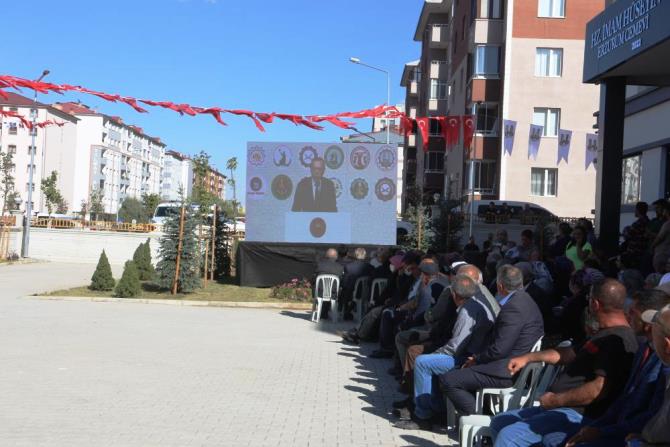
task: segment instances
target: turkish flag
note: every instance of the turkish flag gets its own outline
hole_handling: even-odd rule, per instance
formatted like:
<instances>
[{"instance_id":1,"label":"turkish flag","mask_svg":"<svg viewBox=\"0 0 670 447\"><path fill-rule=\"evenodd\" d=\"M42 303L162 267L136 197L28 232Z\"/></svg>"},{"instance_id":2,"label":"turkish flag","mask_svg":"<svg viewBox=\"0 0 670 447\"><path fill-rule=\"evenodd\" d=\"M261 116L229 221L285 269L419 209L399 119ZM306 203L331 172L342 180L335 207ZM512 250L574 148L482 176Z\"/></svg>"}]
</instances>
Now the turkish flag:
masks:
<instances>
[{"instance_id":1,"label":"turkish flag","mask_svg":"<svg viewBox=\"0 0 670 447\"><path fill-rule=\"evenodd\" d=\"M453 150L456 145L458 145L460 133L461 123L461 116L447 116L442 123L442 131L444 136L447 149L449 151Z\"/></svg>"},{"instance_id":2,"label":"turkish flag","mask_svg":"<svg viewBox=\"0 0 670 447\"><path fill-rule=\"evenodd\" d=\"M464 148L469 150L473 139L475 128L475 117L471 115L466 115L461 117L462 121L463 132L464 132L463 138L463 142Z\"/></svg>"},{"instance_id":3,"label":"turkish flag","mask_svg":"<svg viewBox=\"0 0 670 447\"><path fill-rule=\"evenodd\" d=\"M400 133L405 136L406 136L410 135L413 131L413 120L405 115L401 115L400 118Z\"/></svg>"},{"instance_id":4,"label":"turkish flag","mask_svg":"<svg viewBox=\"0 0 670 447\"><path fill-rule=\"evenodd\" d=\"M428 151L429 136L430 118L428 117L423 117L419 118L415 118L422 137L423 143L423 150Z\"/></svg>"}]
</instances>

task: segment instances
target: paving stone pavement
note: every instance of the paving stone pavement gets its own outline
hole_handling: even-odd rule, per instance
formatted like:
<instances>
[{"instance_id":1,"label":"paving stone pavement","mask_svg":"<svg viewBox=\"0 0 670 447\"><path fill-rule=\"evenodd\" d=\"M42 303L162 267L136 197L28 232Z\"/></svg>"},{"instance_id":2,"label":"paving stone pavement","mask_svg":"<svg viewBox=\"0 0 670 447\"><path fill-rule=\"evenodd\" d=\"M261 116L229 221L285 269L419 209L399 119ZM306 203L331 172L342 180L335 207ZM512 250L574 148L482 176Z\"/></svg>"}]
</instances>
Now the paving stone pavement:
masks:
<instances>
[{"instance_id":1,"label":"paving stone pavement","mask_svg":"<svg viewBox=\"0 0 670 447\"><path fill-rule=\"evenodd\" d=\"M408 432L392 428L391 402L401 397L395 391L396 383L386 372L391 363L362 356L360 351L369 352L374 346L358 347L343 345L333 331L339 327L329 322L314 325L306 312L248 309L183 307L139 304L51 301L20 298L28 293L86 283L95 266L48 263L0 267L0 446L411 446L438 446L451 444L446 433Z\"/></svg>"}]
</instances>

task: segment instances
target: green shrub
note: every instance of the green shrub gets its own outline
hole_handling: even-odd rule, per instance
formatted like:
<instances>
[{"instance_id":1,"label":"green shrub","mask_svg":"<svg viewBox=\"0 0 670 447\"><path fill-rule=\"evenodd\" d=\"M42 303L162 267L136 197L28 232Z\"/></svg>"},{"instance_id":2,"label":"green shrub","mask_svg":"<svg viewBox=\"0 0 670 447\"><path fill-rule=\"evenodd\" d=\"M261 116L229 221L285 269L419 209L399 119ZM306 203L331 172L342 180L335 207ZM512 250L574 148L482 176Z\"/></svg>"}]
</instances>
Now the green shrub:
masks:
<instances>
[{"instance_id":1,"label":"green shrub","mask_svg":"<svg viewBox=\"0 0 670 447\"><path fill-rule=\"evenodd\" d=\"M134 262L128 260L125 264L123 274L115 289L114 294L117 297L136 297L140 295L141 287L138 270Z\"/></svg>"},{"instance_id":2,"label":"green shrub","mask_svg":"<svg viewBox=\"0 0 670 447\"><path fill-rule=\"evenodd\" d=\"M104 249L101 254L95 271L91 279L91 283L89 287L91 290L106 291L113 290L115 283L107 256Z\"/></svg>"},{"instance_id":3,"label":"green shrub","mask_svg":"<svg viewBox=\"0 0 670 447\"><path fill-rule=\"evenodd\" d=\"M150 239L147 239L147 242L139 245L136 250L133 256L133 261L137 268L140 281L148 281L154 278L155 271L151 261Z\"/></svg>"},{"instance_id":4,"label":"green shrub","mask_svg":"<svg viewBox=\"0 0 670 447\"><path fill-rule=\"evenodd\" d=\"M301 280L294 278L291 282L277 285L271 288L270 297L288 301L299 301L303 302L312 300L312 290L310 282L305 279Z\"/></svg>"}]
</instances>

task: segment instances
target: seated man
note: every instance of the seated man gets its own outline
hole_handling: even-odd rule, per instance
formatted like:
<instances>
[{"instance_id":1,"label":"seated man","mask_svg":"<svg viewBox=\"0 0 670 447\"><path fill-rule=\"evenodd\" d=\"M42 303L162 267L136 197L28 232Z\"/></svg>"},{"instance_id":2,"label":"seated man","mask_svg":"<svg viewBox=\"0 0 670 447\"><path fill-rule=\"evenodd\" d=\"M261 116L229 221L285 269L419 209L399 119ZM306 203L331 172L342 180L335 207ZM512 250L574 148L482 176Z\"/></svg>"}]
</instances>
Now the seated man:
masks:
<instances>
[{"instance_id":1,"label":"seated man","mask_svg":"<svg viewBox=\"0 0 670 447\"><path fill-rule=\"evenodd\" d=\"M637 336L644 337L633 362L632 372L624 391L610 407L604 415L581 428L582 429L567 442L566 447L625 446L625 437L631 433L640 433L645 425L660 409L666 384L666 377L670 372L670 368L665 367L653 348L652 324L643 321L641 317L644 312L659 310L670 303L670 296L659 290L645 290L634 294L632 304L628 312L628 319Z\"/></svg>"},{"instance_id":2,"label":"seated man","mask_svg":"<svg viewBox=\"0 0 670 447\"><path fill-rule=\"evenodd\" d=\"M469 357L461 369L449 371L439 377L445 392L461 415L474 414L476 403L475 394L477 390L484 388L504 388L512 385L512 378L507 368L510 359L528 352L544 334L542 316L536 304L528 294L523 291L523 276L519 269L510 265L504 265L497 271L497 282L500 310L485 349L479 353Z\"/></svg>"},{"instance_id":3,"label":"seated man","mask_svg":"<svg viewBox=\"0 0 670 447\"><path fill-rule=\"evenodd\" d=\"M338 303L341 307L343 311L345 320L352 320L352 309L351 309L354 290L355 285L357 280L362 277L371 275L373 271L373 267L367 262L365 262L366 254L366 249L358 247L354 251L354 260L344 265L344 274L342 280L342 289L341 298Z\"/></svg>"},{"instance_id":4,"label":"seated man","mask_svg":"<svg viewBox=\"0 0 670 447\"><path fill-rule=\"evenodd\" d=\"M494 324L493 317L484 303L476 297L478 290L477 284L468 276L459 273L452 281L451 294L458 315L453 330L453 335L449 341L432 354L420 355L416 360L414 371L414 400L415 408L413 420L402 420L395 426L405 429L428 429L432 428L431 420L433 413L433 394L432 385L433 375L445 373L461 363L467 356L475 352L480 352L484 347L488 333ZM437 402L441 401L438 393Z\"/></svg>"},{"instance_id":5,"label":"seated man","mask_svg":"<svg viewBox=\"0 0 670 447\"><path fill-rule=\"evenodd\" d=\"M647 424L643 428L641 435L633 434L627 440L636 439L641 439L646 443L654 445L666 445L670 444L670 407L670 386L666 385L662 406ZM642 320L647 323L652 324L652 335L654 350L661 360L666 366L670 366L670 306L665 306L662 310L658 311L649 310L644 312L642 316Z\"/></svg>"},{"instance_id":6,"label":"seated man","mask_svg":"<svg viewBox=\"0 0 670 447\"><path fill-rule=\"evenodd\" d=\"M540 444L547 446L562 446L567 439L576 433L584 423L601 417L622 391L629 376L634 355L638 347L637 340L624 315L625 287L616 280L608 279L592 287L588 308L598 323L599 331L576 352L571 348L560 348L531 353L511 359L509 363L509 374L516 374L531 361L566 365L548 391L539 398L540 406L520 409L499 414L492 419L491 428L495 436L495 446L528 446Z\"/></svg>"},{"instance_id":7,"label":"seated man","mask_svg":"<svg viewBox=\"0 0 670 447\"><path fill-rule=\"evenodd\" d=\"M316 279L319 275L326 274L334 275L341 279L344 272L344 269L341 264L337 262L338 254L334 248L329 248L326 252L324 258L317 262L317 265L313 282L314 286L314 294L321 293L321 291L317 289ZM322 313L321 317L327 317L330 306L330 302L325 302L322 308ZM340 291L335 289L335 285L334 284L332 292L335 297Z\"/></svg>"}]
</instances>

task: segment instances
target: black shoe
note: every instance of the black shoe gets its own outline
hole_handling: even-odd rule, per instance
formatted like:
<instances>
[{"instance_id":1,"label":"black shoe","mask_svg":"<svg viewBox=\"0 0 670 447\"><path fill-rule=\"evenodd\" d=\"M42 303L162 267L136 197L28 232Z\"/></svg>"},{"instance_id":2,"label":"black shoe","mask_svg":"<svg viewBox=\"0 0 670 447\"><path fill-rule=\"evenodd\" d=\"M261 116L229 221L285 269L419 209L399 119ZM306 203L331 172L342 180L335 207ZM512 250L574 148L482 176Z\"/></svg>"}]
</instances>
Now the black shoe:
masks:
<instances>
[{"instance_id":1,"label":"black shoe","mask_svg":"<svg viewBox=\"0 0 670 447\"><path fill-rule=\"evenodd\" d=\"M433 427L432 421L428 420L420 419L413 415L411 419L402 419L393 425L397 428L405 430L417 430L432 431Z\"/></svg>"},{"instance_id":2,"label":"black shoe","mask_svg":"<svg viewBox=\"0 0 670 447\"><path fill-rule=\"evenodd\" d=\"M398 409L406 408L410 410L413 403L413 399L410 397L407 398L402 400L396 401L395 400L392 404L393 408Z\"/></svg>"},{"instance_id":3,"label":"black shoe","mask_svg":"<svg viewBox=\"0 0 670 447\"><path fill-rule=\"evenodd\" d=\"M408 381L407 380L403 380L397 388L398 392L405 394L411 394L412 390Z\"/></svg>"},{"instance_id":4,"label":"black shoe","mask_svg":"<svg viewBox=\"0 0 670 447\"><path fill-rule=\"evenodd\" d=\"M374 351L372 353L368 355L368 357L378 359L386 358L390 358L394 355L392 351L380 350L382 349Z\"/></svg>"},{"instance_id":5,"label":"black shoe","mask_svg":"<svg viewBox=\"0 0 670 447\"><path fill-rule=\"evenodd\" d=\"M406 408L396 408L392 410L392 414L398 418L402 420L411 420L412 414L410 409Z\"/></svg>"},{"instance_id":6,"label":"black shoe","mask_svg":"<svg viewBox=\"0 0 670 447\"><path fill-rule=\"evenodd\" d=\"M340 334L343 340L355 344L359 344L360 340L358 336L354 333L350 332L345 332L341 334Z\"/></svg>"},{"instance_id":7,"label":"black shoe","mask_svg":"<svg viewBox=\"0 0 670 447\"><path fill-rule=\"evenodd\" d=\"M402 369L396 366L394 366L387 371L388 373L389 374L393 376L401 376L403 373Z\"/></svg>"}]
</instances>

